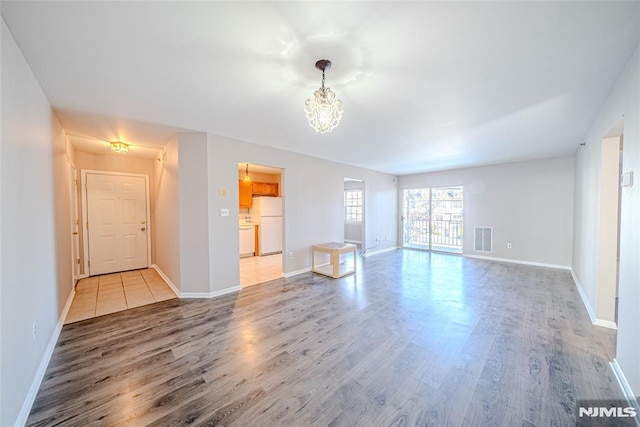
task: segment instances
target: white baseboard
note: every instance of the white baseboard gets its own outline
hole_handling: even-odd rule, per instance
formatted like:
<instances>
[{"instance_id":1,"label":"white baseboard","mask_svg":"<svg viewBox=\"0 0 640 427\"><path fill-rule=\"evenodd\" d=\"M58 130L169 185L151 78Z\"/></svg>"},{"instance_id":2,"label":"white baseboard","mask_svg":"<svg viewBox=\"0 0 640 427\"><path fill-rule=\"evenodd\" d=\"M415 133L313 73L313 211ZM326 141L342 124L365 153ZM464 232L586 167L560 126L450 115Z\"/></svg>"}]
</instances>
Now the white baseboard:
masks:
<instances>
[{"instance_id":1,"label":"white baseboard","mask_svg":"<svg viewBox=\"0 0 640 427\"><path fill-rule=\"evenodd\" d=\"M180 298L188 299L193 298L202 298L200 299L209 298L213 298L231 293L233 293L241 290L241 286L235 286L208 293L204 292L183 292L179 294Z\"/></svg>"},{"instance_id":2,"label":"white baseboard","mask_svg":"<svg viewBox=\"0 0 640 427\"><path fill-rule=\"evenodd\" d=\"M305 273L309 272L311 271L311 267L307 267L309 268L306 268L290 272L286 273L283 273L283 277L285 278L289 278L295 276Z\"/></svg>"},{"instance_id":3,"label":"white baseboard","mask_svg":"<svg viewBox=\"0 0 640 427\"><path fill-rule=\"evenodd\" d=\"M386 248L375 251L370 252L366 252L361 256L366 257L376 255L384 253L393 251L398 249L397 245L392 247Z\"/></svg>"},{"instance_id":4,"label":"white baseboard","mask_svg":"<svg viewBox=\"0 0 640 427\"><path fill-rule=\"evenodd\" d=\"M486 260L494 261L511 263L525 265L548 268L558 269L565 270L571 270L570 266L561 265L536 262L504 258L493 257L471 254L463 254L464 257Z\"/></svg>"},{"instance_id":5,"label":"white baseboard","mask_svg":"<svg viewBox=\"0 0 640 427\"><path fill-rule=\"evenodd\" d=\"M600 319L596 319L593 323L593 325L607 328L615 330L617 330L617 324L614 322Z\"/></svg>"},{"instance_id":6,"label":"white baseboard","mask_svg":"<svg viewBox=\"0 0 640 427\"><path fill-rule=\"evenodd\" d=\"M74 297L76 290L72 288L56 325L45 350L44 354L29 390L16 420L15 425L20 426L24 426L29 415L50 361L58 339Z\"/></svg>"},{"instance_id":7,"label":"white baseboard","mask_svg":"<svg viewBox=\"0 0 640 427\"><path fill-rule=\"evenodd\" d=\"M631 388L616 358L614 358L610 365L619 384L625 396L631 405L635 408L638 413L640 413L640 406L637 400L636 395ZM636 416L636 424L640 426L640 420Z\"/></svg>"},{"instance_id":8,"label":"white baseboard","mask_svg":"<svg viewBox=\"0 0 640 427\"><path fill-rule=\"evenodd\" d=\"M575 273L572 267L570 271L575 284L583 303L587 311L591 321L594 325L596 318L592 308L582 286Z\"/></svg>"},{"instance_id":9,"label":"white baseboard","mask_svg":"<svg viewBox=\"0 0 640 427\"><path fill-rule=\"evenodd\" d=\"M359 244L363 243L361 241L353 240L349 240L345 239L344 242L347 243L355 244Z\"/></svg>"},{"instance_id":10,"label":"white baseboard","mask_svg":"<svg viewBox=\"0 0 640 427\"><path fill-rule=\"evenodd\" d=\"M592 324L598 326L607 328L617 330L617 325L615 322L599 319L595 315L584 290L573 268L570 268L570 272L583 303L587 311L590 318Z\"/></svg>"},{"instance_id":11,"label":"white baseboard","mask_svg":"<svg viewBox=\"0 0 640 427\"><path fill-rule=\"evenodd\" d=\"M177 296L180 297L181 293L177 288L173 282L169 279L159 266L155 264L151 264L151 267L155 269L156 271L162 278L170 287Z\"/></svg>"},{"instance_id":12,"label":"white baseboard","mask_svg":"<svg viewBox=\"0 0 640 427\"><path fill-rule=\"evenodd\" d=\"M154 268L163 279L170 287L179 298L191 299L191 298L195 299L199 298L204 299L215 298L215 297L239 291L242 288L239 286L235 286L217 291L206 293L208 292L183 292L179 291L175 285L166 275L157 264L152 264L151 267Z\"/></svg>"}]
</instances>

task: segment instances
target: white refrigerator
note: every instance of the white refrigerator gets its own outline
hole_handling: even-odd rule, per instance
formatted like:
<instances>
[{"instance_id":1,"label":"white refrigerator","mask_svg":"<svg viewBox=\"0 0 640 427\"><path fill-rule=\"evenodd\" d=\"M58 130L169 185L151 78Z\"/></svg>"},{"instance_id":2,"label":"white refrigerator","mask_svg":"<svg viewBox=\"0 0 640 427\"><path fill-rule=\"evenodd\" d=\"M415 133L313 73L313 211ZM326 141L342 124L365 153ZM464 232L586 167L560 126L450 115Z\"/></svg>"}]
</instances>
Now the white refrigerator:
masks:
<instances>
[{"instance_id":1,"label":"white refrigerator","mask_svg":"<svg viewBox=\"0 0 640 427\"><path fill-rule=\"evenodd\" d=\"M282 252L282 198L278 197L261 197L253 197L251 217L258 223L258 233L259 255L268 255Z\"/></svg>"}]
</instances>

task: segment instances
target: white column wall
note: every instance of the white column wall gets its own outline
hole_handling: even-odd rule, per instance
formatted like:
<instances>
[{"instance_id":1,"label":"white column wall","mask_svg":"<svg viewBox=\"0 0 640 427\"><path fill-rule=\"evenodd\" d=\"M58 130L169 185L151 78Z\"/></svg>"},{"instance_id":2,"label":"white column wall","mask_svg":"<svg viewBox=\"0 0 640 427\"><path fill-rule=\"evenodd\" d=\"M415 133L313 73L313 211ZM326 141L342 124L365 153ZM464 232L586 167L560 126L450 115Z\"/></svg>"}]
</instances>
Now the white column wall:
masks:
<instances>
[{"instance_id":1,"label":"white column wall","mask_svg":"<svg viewBox=\"0 0 640 427\"><path fill-rule=\"evenodd\" d=\"M72 293L71 254L70 193L67 174L67 140L60 124L30 68L2 19L1 26L1 108L2 112L0 186L0 232L2 252L0 272L2 285L0 346L2 350L1 373L0 425L6 426L24 423L61 326L62 315ZM33 333L34 323L36 327L35 337Z\"/></svg>"},{"instance_id":2,"label":"white column wall","mask_svg":"<svg viewBox=\"0 0 640 427\"><path fill-rule=\"evenodd\" d=\"M640 222L637 217L640 210L640 51L638 46L621 74L585 138L586 145L578 150L575 156L576 162L575 180L576 184L573 268L593 313L598 313L598 244L600 216L600 194L602 139L608 136L616 123L623 119L624 148L622 172L634 171L635 180L633 187L622 189L620 246L618 328L616 358L631 388L636 395L640 394L640 309L640 264L638 260L640 252Z\"/></svg>"}]
</instances>

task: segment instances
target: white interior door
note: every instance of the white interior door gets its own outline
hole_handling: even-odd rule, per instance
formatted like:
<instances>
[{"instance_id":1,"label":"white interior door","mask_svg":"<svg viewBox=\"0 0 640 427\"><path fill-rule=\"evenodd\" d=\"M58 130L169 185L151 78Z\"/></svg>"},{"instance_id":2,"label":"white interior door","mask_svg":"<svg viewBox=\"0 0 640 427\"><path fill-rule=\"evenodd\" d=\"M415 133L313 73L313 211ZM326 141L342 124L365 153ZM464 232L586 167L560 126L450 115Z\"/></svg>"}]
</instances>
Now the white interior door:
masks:
<instances>
[{"instance_id":1,"label":"white interior door","mask_svg":"<svg viewBox=\"0 0 640 427\"><path fill-rule=\"evenodd\" d=\"M145 178L138 176L128 176L93 173L87 173L86 178L88 233L89 275L95 275L144 268L148 267L147 244L147 203Z\"/></svg>"}]
</instances>

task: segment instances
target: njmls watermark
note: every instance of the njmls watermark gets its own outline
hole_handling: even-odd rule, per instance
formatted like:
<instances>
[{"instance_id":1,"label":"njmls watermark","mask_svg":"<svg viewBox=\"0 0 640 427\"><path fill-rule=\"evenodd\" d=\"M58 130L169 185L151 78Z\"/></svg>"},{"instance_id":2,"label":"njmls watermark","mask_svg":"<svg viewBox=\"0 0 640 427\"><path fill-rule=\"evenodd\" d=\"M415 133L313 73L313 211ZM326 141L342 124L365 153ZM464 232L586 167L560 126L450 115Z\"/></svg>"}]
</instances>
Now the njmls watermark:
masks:
<instances>
[{"instance_id":1,"label":"njmls watermark","mask_svg":"<svg viewBox=\"0 0 640 427\"><path fill-rule=\"evenodd\" d=\"M576 418L577 426L583 427L600 426L636 426L640 425L640 414L637 408L631 406L629 402L624 400L578 400L576 403Z\"/></svg>"}]
</instances>

